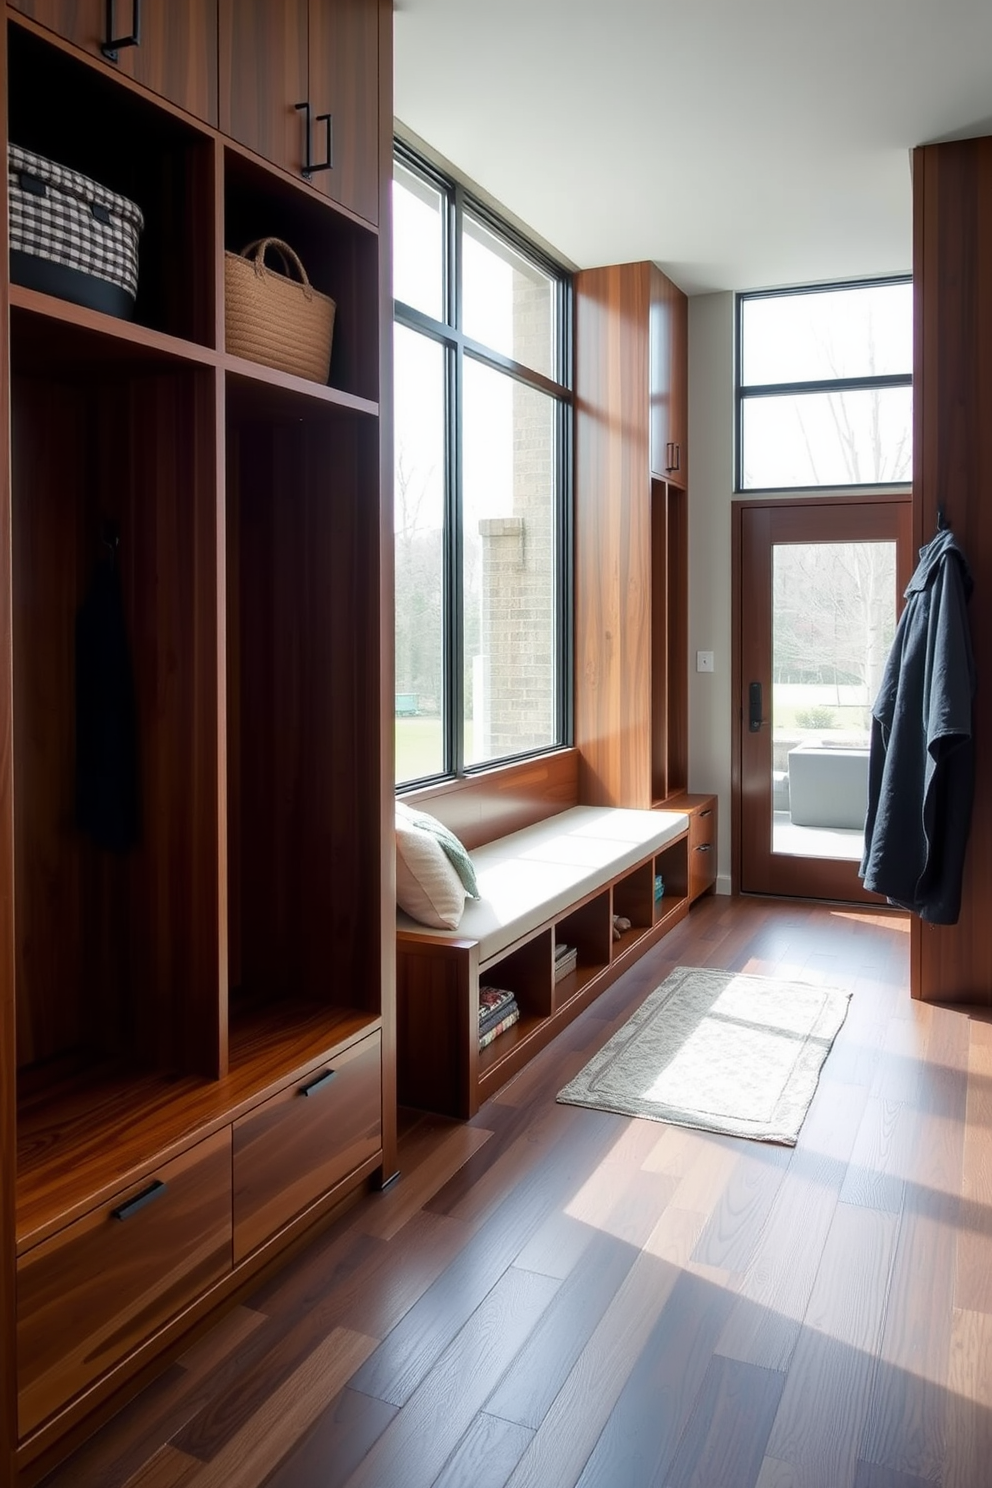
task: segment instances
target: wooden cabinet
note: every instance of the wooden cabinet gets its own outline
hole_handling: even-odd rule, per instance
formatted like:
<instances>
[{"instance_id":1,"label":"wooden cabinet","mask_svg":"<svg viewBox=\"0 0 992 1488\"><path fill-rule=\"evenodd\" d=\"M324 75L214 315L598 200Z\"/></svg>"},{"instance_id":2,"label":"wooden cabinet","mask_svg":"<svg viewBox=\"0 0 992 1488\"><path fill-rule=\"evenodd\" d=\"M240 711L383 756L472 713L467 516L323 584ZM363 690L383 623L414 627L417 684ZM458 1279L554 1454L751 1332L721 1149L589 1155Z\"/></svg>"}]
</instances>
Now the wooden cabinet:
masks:
<instances>
[{"instance_id":1,"label":"wooden cabinet","mask_svg":"<svg viewBox=\"0 0 992 1488\"><path fill-rule=\"evenodd\" d=\"M212 4L143 4L141 44L110 65L91 42L86 4L7 7L1 38L5 136L136 200L144 215L135 316L126 322L10 282L0 252L0 442L0 595L5 596L0 653L0 1242L0 1486L50 1460L191 1325L359 1186L394 1175L396 1145L392 871L391 478L380 453L388 444L391 291L387 246L366 220L221 134L167 79L217 73ZM232 356L224 349L223 254L268 231L291 241L339 309L327 386ZM117 849L80 827L76 806L77 619L92 590L112 593L134 735L140 822L135 845ZM374 155L360 190L369 202L390 189L377 163L389 153L391 9L385 0L347 0L342 46L357 15L375 57ZM329 1103L310 1124L285 1095L326 1067L339 1070ZM241 60L255 78L278 67L259 32ZM156 1181L167 1188L124 1221L107 1216ZM137 65L153 51L170 62L154 76Z\"/></svg>"},{"instance_id":2,"label":"wooden cabinet","mask_svg":"<svg viewBox=\"0 0 992 1488\"><path fill-rule=\"evenodd\" d=\"M688 507L685 420L687 378L686 299L653 263L638 263L583 271L575 277L576 396L575 529L576 652L575 741L580 753L580 798L591 803L650 808L685 790L688 783L687 702L688 680Z\"/></svg>"},{"instance_id":3,"label":"wooden cabinet","mask_svg":"<svg viewBox=\"0 0 992 1488\"><path fill-rule=\"evenodd\" d=\"M288 1087L233 1124L234 1258L239 1261L379 1151L381 1143L381 1040L377 1032Z\"/></svg>"},{"instance_id":4,"label":"wooden cabinet","mask_svg":"<svg viewBox=\"0 0 992 1488\"><path fill-rule=\"evenodd\" d=\"M221 0L220 26L221 127L236 140L294 174L305 174L314 188L374 223L378 220L377 176L379 91L378 37L376 11L362 0L288 0L275 6L268 0ZM261 72L250 64L259 54L272 58L272 65Z\"/></svg>"},{"instance_id":5,"label":"wooden cabinet","mask_svg":"<svg viewBox=\"0 0 992 1488\"><path fill-rule=\"evenodd\" d=\"M665 802L667 809L685 811L689 816L688 857L688 897L691 902L715 886L717 874L717 796L708 794L684 793Z\"/></svg>"},{"instance_id":6,"label":"wooden cabinet","mask_svg":"<svg viewBox=\"0 0 992 1488\"><path fill-rule=\"evenodd\" d=\"M131 78L202 120L214 125L218 123L218 81L217 0L119 0L111 7L114 23L114 36L107 35L108 7L104 0L12 0L13 6L126 77ZM138 44L116 47L116 58L108 58L104 50L110 41L133 37L136 14L140 20Z\"/></svg>"},{"instance_id":7,"label":"wooden cabinet","mask_svg":"<svg viewBox=\"0 0 992 1488\"><path fill-rule=\"evenodd\" d=\"M231 1135L227 1128L154 1172L25 1254L18 1261L18 1414L22 1436L116 1363L231 1269Z\"/></svg>"},{"instance_id":8,"label":"wooden cabinet","mask_svg":"<svg viewBox=\"0 0 992 1488\"><path fill-rule=\"evenodd\" d=\"M652 475L684 487L688 484L688 399L687 376L688 350L688 299L656 266L651 265L650 282L649 336L650 466Z\"/></svg>"}]
</instances>

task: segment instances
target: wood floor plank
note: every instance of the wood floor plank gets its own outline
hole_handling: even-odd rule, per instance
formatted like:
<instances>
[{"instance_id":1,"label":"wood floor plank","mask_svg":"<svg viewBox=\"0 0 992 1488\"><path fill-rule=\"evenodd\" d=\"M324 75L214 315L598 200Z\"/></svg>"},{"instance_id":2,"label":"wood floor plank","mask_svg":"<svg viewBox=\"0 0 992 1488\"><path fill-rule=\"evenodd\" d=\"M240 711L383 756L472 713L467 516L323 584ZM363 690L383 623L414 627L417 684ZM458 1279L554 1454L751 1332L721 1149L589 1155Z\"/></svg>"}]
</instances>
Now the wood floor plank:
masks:
<instances>
[{"instance_id":1,"label":"wood floor plank","mask_svg":"<svg viewBox=\"0 0 992 1488\"><path fill-rule=\"evenodd\" d=\"M340 1488L357 1468L396 1414L396 1407L345 1387L318 1417L309 1432L289 1454L266 1482L265 1488Z\"/></svg>"},{"instance_id":2,"label":"wood floor plank","mask_svg":"<svg viewBox=\"0 0 992 1488\"><path fill-rule=\"evenodd\" d=\"M966 1221L959 1235L957 1248L954 1304L960 1310L992 1313L992 1139L992 1025L973 1018L969 1026L968 1083L962 1163L961 1194L966 1206Z\"/></svg>"},{"instance_id":3,"label":"wood floor plank","mask_svg":"<svg viewBox=\"0 0 992 1488\"><path fill-rule=\"evenodd\" d=\"M492 1131L482 1126L466 1125L453 1128L441 1137L434 1151L428 1156L408 1175L401 1172L399 1180L380 1196L378 1204L364 1208L359 1224L364 1231L384 1239L392 1239L408 1220L430 1201L434 1196L469 1159L493 1137Z\"/></svg>"},{"instance_id":4,"label":"wood floor plank","mask_svg":"<svg viewBox=\"0 0 992 1488\"><path fill-rule=\"evenodd\" d=\"M651 1488L664 1481L712 1359L713 1350L733 1302L731 1292L687 1271L678 1275L670 1295L636 1360L579 1478L576 1488L600 1488L609 1482L628 1488Z\"/></svg>"},{"instance_id":5,"label":"wood floor plank","mask_svg":"<svg viewBox=\"0 0 992 1488\"><path fill-rule=\"evenodd\" d=\"M841 1189L867 1097L864 1087L855 1087L841 1103L815 1097L785 1175L775 1194L762 1235L739 1286L740 1297L718 1345L719 1354L776 1371L789 1368L839 1200Z\"/></svg>"},{"instance_id":6,"label":"wood floor plank","mask_svg":"<svg viewBox=\"0 0 992 1488\"><path fill-rule=\"evenodd\" d=\"M597 1162L612 1143L612 1130L608 1118L605 1124L569 1123L563 1137L549 1146L540 1163L526 1171L485 1224L471 1238L443 1274L405 1314L353 1382L356 1388L402 1406L548 1214L574 1193L593 1151ZM595 1117L602 1113L581 1113Z\"/></svg>"},{"instance_id":7,"label":"wood floor plank","mask_svg":"<svg viewBox=\"0 0 992 1488\"><path fill-rule=\"evenodd\" d=\"M695 1261L740 1273L746 1271L769 1217L769 1213L791 1159L791 1149L764 1144L759 1154L753 1150L756 1144L742 1143L743 1151L721 1195L712 1209L693 1256Z\"/></svg>"},{"instance_id":8,"label":"wood floor plank","mask_svg":"<svg viewBox=\"0 0 992 1488\"><path fill-rule=\"evenodd\" d=\"M532 1431L515 1423L499 1419L484 1412L477 1415L431 1487L438 1488L503 1488L512 1471L533 1435Z\"/></svg>"},{"instance_id":9,"label":"wood floor plank","mask_svg":"<svg viewBox=\"0 0 992 1488\"><path fill-rule=\"evenodd\" d=\"M505 1201L507 1189L521 1182L526 1174L546 1162L548 1153L575 1126L575 1109L549 1103L533 1122L516 1132L512 1141L493 1144L492 1152L480 1152L476 1162L465 1165L464 1172L440 1191L436 1203L430 1202L427 1207L454 1217L476 1229Z\"/></svg>"},{"instance_id":10,"label":"wood floor plank","mask_svg":"<svg viewBox=\"0 0 992 1488\"><path fill-rule=\"evenodd\" d=\"M191 1379L197 1379L213 1375L233 1357L242 1355L246 1342L268 1320L265 1314L243 1305L236 1307L222 1318L213 1329L184 1352L177 1361Z\"/></svg>"},{"instance_id":11,"label":"wood floor plank","mask_svg":"<svg viewBox=\"0 0 992 1488\"><path fill-rule=\"evenodd\" d=\"M956 1238L954 1201L927 1190L909 1196L907 1211L902 1217L879 1351L870 1386L866 1420L858 1456L868 1464L939 1482L945 1456L947 1423L946 1362L950 1348Z\"/></svg>"},{"instance_id":12,"label":"wood floor plank","mask_svg":"<svg viewBox=\"0 0 992 1488\"><path fill-rule=\"evenodd\" d=\"M127 1480L126 1488L188 1488L202 1468L200 1462L166 1444L139 1470Z\"/></svg>"},{"instance_id":13,"label":"wood floor plank","mask_svg":"<svg viewBox=\"0 0 992 1488\"><path fill-rule=\"evenodd\" d=\"M664 1213L563 1385L508 1483L508 1488L573 1488L662 1310L690 1258L706 1218L670 1207Z\"/></svg>"},{"instance_id":14,"label":"wood floor plank","mask_svg":"<svg viewBox=\"0 0 992 1488\"><path fill-rule=\"evenodd\" d=\"M971 1312L955 1309L952 1321L952 1337L948 1371L947 1448L942 1488L969 1488L989 1482L992 1459L992 1317L983 1312Z\"/></svg>"},{"instance_id":15,"label":"wood floor plank","mask_svg":"<svg viewBox=\"0 0 992 1488\"><path fill-rule=\"evenodd\" d=\"M668 1488L711 1488L714 1484L733 1483L736 1488L753 1488L761 1468L767 1441L786 1381L783 1374L713 1355L695 1406L671 1467L660 1481Z\"/></svg>"},{"instance_id":16,"label":"wood floor plank","mask_svg":"<svg viewBox=\"0 0 992 1488\"><path fill-rule=\"evenodd\" d=\"M933 1488L934 1481L939 1483L940 1479L923 1478L897 1471L871 1463L857 1462L853 1488Z\"/></svg>"},{"instance_id":17,"label":"wood floor plank","mask_svg":"<svg viewBox=\"0 0 992 1488\"><path fill-rule=\"evenodd\" d=\"M376 1340L346 1329L335 1329L247 1420L241 1430L189 1480L194 1488L259 1488L316 1420L374 1348Z\"/></svg>"},{"instance_id":18,"label":"wood floor plank","mask_svg":"<svg viewBox=\"0 0 992 1488\"><path fill-rule=\"evenodd\" d=\"M768 1457L805 1467L812 1488L839 1488L852 1482L867 1410L868 1394L891 1276L898 1225L896 1216L854 1206L838 1205L766 1450ZM809 1411L809 1401L817 1400L817 1411Z\"/></svg>"},{"instance_id":19,"label":"wood floor plank","mask_svg":"<svg viewBox=\"0 0 992 1488\"><path fill-rule=\"evenodd\" d=\"M485 1404L487 1412L532 1429L539 1426L563 1382L629 1272L671 1196L672 1184L656 1177L651 1203L651 1189L631 1185L604 1214L601 1230L591 1229L591 1242L572 1272L568 1275L509 1372Z\"/></svg>"},{"instance_id":20,"label":"wood floor plank","mask_svg":"<svg viewBox=\"0 0 992 1488\"><path fill-rule=\"evenodd\" d=\"M514 1359L559 1287L554 1279L510 1268L502 1276L417 1386L413 1394L347 1481L347 1488L430 1488L495 1386Z\"/></svg>"},{"instance_id":21,"label":"wood floor plank","mask_svg":"<svg viewBox=\"0 0 992 1488\"><path fill-rule=\"evenodd\" d=\"M916 1105L876 1096L869 1096L840 1193L840 1201L897 1214L902 1213L906 1183L911 1173L918 1122Z\"/></svg>"}]
</instances>

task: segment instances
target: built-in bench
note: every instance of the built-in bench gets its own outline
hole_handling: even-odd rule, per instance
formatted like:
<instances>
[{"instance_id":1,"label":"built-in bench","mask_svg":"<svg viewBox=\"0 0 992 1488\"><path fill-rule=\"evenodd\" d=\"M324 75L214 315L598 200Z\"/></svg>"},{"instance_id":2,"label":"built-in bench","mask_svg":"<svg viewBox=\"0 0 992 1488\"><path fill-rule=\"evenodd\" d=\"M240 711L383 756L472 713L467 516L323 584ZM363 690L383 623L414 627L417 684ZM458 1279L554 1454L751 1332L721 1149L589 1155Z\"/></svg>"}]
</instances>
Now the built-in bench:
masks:
<instances>
[{"instance_id":1,"label":"built-in bench","mask_svg":"<svg viewBox=\"0 0 992 1488\"><path fill-rule=\"evenodd\" d=\"M468 903L457 931L430 930L399 913L397 937L398 1069L400 1102L467 1118L639 956L688 912L690 815L679 811L656 811L572 805L485 843L469 840L482 898ZM520 1010L519 1021L479 1051L479 985L493 985L512 990ZM576 950L575 966L556 976L555 949L564 944ZM437 796L420 802L454 828L458 819ZM615 919L630 923L616 932Z\"/></svg>"}]
</instances>

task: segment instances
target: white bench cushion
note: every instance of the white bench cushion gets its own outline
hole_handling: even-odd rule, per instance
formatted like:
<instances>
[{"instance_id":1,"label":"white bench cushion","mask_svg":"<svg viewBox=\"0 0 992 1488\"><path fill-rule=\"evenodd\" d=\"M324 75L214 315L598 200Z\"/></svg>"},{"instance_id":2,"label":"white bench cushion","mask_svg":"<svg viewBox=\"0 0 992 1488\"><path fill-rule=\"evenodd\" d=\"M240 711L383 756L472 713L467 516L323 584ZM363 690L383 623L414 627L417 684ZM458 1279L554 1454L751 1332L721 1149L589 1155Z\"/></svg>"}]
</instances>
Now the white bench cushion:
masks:
<instances>
[{"instance_id":1,"label":"white bench cushion","mask_svg":"<svg viewBox=\"0 0 992 1488\"><path fill-rule=\"evenodd\" d=\"M486 961L545 922L568 911L576 903L686 831L689 819L684 813L620 808L578 806L475 849L471 855L477 874L481 899L467 901L460 925L452 931L427 930L400 910L397 915L397 929L449 939L478 941L480 961Z\"/></svg>"}]
</instances>

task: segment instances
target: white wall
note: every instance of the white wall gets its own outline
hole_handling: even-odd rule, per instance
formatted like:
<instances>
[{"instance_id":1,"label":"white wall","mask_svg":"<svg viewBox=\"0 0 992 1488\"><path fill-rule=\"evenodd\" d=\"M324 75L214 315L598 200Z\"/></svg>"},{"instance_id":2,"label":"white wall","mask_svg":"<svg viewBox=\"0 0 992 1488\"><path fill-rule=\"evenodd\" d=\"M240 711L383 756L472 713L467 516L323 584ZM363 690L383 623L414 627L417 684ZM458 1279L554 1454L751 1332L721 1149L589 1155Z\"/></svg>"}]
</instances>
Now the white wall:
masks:
<instances>
[{"instance_id":1,"label":"white wall","mask_svg":"<svg viewBox=\"0 0 992 1488\"><path fill-rule=\"evenodd\" d=\"M733 499L734 407L734 294L720 293L689 298L689 653L689 789L719 794L718 893L730 893L731 740L732 712L731 683L731 503ZM695 651L713 650L716 668L712 674L695 672Z\"/></svg>"}]
</instances>

